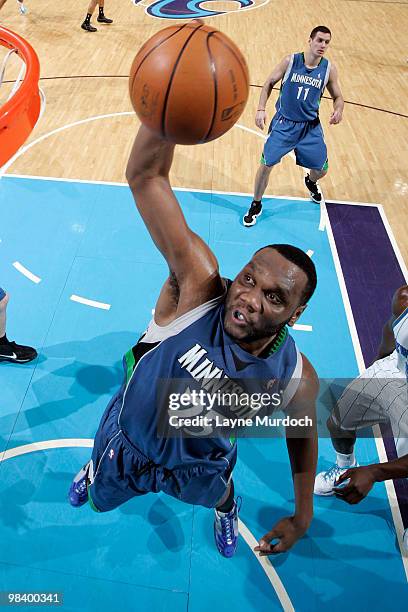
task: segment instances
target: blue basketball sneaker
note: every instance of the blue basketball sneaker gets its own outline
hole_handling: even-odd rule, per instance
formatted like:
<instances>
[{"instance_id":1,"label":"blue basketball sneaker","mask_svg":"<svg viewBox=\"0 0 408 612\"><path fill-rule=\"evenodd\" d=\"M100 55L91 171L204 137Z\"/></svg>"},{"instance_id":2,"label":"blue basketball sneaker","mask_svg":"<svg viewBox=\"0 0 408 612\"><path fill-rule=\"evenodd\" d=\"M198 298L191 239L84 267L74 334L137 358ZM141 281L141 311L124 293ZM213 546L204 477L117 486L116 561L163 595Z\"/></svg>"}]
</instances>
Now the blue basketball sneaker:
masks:
<instances>
[{"instance_id":1,"label":"blue basketball sneaker","mask_svg":"<svg viewBox=\"0 0 408 612\"><path fill-rule=\"evenodd\" d=\"M69 491L69 498L70 504L74 507L79 507L85 504L88 500L88 490L90 463L89 461L78 473L75 477L71 484Z\"/></svg>"},{"instance_id":2,"label":"blue basketball sneaker","mask_svg":"<svg viewBox=\"0 0 408 612\"><path fill-rule=\"evenodd\" d=\"M238 528L238 514L241 506L242 500L239 496L234 502L234 505L231 511L227 513L223 513L214 509L215 516L214 519L214 536L216 545L221 555L227 558L231 558L235 554L238 542L239 529Z\"/></svg>"}]
</instances>

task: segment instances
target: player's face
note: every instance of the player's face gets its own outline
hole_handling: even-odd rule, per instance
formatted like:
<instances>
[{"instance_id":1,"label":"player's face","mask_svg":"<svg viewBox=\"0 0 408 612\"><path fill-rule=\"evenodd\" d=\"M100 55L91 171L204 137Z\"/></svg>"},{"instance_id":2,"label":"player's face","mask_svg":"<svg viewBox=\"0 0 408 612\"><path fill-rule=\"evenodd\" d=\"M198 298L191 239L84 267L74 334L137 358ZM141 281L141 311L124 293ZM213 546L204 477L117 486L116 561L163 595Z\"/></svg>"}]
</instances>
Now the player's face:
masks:
<instances>
[{"instance_id":1,"label":"player's face","mask_svg":"<svg viewBox=\"0 0 408 612\"><path fill-rule=\"evenodd\" d=\"M235 279L229 290L226 302L224 320L224 326L227 333L248 350L255 349L263 343L268 341L286 324L292 326L306 307L300 305L307 282L307 276L299 267L289 261L273 249L267 248L257 253L241 271Z\"/></svg>"},{"instance_id":2,"label":"player's face","mask_svg":"<svg viewBox=\"0 0 408 612\"><path fill-rule=\"evenodd\" d=\"M330 42L331 38L330 34L321 32L318 31L313 39L311 37L309 40L310 51L311 51L313 55L319 56L323 56Z\"/></svg>"}]
</instances>

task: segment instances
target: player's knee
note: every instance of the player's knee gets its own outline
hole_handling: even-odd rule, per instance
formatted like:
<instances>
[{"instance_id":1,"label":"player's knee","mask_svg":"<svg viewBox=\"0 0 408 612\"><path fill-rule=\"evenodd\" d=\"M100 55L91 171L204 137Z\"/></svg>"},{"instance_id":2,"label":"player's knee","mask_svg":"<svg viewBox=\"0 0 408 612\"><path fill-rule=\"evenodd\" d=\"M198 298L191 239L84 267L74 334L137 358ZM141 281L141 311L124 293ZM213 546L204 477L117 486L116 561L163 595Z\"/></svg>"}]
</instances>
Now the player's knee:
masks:
<instances>
[{"instance_id":1,"label":"player's knee","mask_svg":"<svg viewBox=\"0 0 408 612\"><path fill-rule=\"evenodd\" d=\"M346 430L341 428L334 419L332 414L327 420L327 427L331 437L333 438L337 438L348 437L350 434L350 432Z\"/></svg>"},{"instance_id":2,"label":"player's knee","mask_svg":"<svg viewBox=\"0 0 408 612\"><path fill-rule=\"evenodd\" d=\"M324 165L321 170L321 177L319 178L322 178L327 175L329 167L328 165L328 161L327 159Z\"/></svg>"}]
</instances>

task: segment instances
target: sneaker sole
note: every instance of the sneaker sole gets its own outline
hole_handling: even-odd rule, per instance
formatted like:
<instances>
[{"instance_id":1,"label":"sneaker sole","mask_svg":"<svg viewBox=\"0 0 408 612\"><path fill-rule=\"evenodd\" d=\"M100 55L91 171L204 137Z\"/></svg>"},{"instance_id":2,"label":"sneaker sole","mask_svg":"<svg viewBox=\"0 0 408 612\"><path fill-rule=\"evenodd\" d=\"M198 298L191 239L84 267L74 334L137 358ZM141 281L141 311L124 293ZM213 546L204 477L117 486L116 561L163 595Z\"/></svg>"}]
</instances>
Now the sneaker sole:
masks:
<instances>
[{"instance_id":1,"label":"sneaker sole","mask_svg":"<svg viewBox=\"0 0 408 612\"><path fill-rule=\"evenodd\" d=\"M37 357L33 357L28 359L14 359L10 358L0 357L0 362L20 363L27 363L34 360Z\"/></svg>"},{"instance_id":2,"label":"sneaker sole","mask_svg":"<svg viewBox=\"0 0 408 612\"><path fill-rule=\"evenodd\" d=\"M331 496L335 495L335 493L332 489L330 492L318 492L314 491L314 495L319 496Z\"/></svg>"},{"instance_id":3,"label":"sneaker sole","mask_svg":"<svg viewBox=\"0 0 408 612\"><path fill-rule=\"evenodd\" d=\"M254 219L251 223L245 222L244 218L243 221L243 225L246 227L250 227L255 225L257 221L258 217L260 217L262 213L262 209L259 214L255 215L254 214Z\"/></svg>"}]
</instances>

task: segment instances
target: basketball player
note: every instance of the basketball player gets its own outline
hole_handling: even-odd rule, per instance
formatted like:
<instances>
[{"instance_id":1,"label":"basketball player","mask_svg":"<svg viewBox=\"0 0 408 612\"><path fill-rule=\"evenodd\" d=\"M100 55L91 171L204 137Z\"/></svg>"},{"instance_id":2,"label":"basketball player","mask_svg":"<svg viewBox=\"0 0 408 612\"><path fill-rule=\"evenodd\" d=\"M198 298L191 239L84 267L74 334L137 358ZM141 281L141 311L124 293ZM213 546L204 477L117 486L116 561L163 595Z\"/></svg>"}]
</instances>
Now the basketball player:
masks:
<instances>
[{"instance_id":1,"label":"basketball player","mask_svg":"<svg viewBox=\"0 0 408 612\"><path fill-rule=\"evenodd\" d=\"M205 242L188 227L181 209L171 189L169 175L175 146L159 139L142 125L135 140L127 168L127 177L138 209L154 241L169 265L169 276L162 288L155 310L154 318L137 344L125 357L126 380L108 405L96 435L91 461L76 476L68 493L72 506L80 506L88 501L94 510L110 511L134 496L161 491L188 503L215 509L214 530L216 545L223 556L230 557L235 553L238 537L238 508L231 476L237 457L237 444L224 437L159 437L157 431L157 386L159 380L171 381L182 391L188 386L198 384L219 384L245 388L249 380L286 381L284 409L313 416L313 425L305 436L294 438L294 428L286 428L287 444L292 468L295 497L294 515L281 520L262 539L256 549L260 555L287 551L307 530L312 518L312 504L317 446L313 415L318 383L315 371L305 356L301 355L287 330L299 319L317 284L314 263L302 250L289 245L273 245L258 250L232 283L221 279L216 258ZM277 537L278 543L269 543Z\"/></svg>"},{"instance_id":2,"label":"basketball player","mask_svg":"<svg viewBox=\"0 0 408 612\"><path fill-rule=\"evenodd\" d=\"M254 198L243 220L244 226L254 226L262 211L262 198L267 186L272 168L281 161L282 158L294 149L297 164L310 169L304 181L313 201L321 203L321 195L317 181L326 175L328 168L327 150L319 117L319 107L321 98L326 86L333 100L333 111L328 123L336 125L342 120L344 102L338 81L337 68L323 57L331 40L331 32L326 26L317 26L311 31L308 51L287 56L275 67L263 86L255 119L256 126L263 130L266 124L266 103L275 84L281 81L280 93L276 105L276 113L271 122L255 181Z\"/></svg>"},{"instance_id":3,"label":"basketball player","mask_svg":"<svg viewBox=\"0 0 408 612\"><path fill-rule=\"evenodd\" d=\"M25 6L23 2L23 0L17 0L17 2L20 14L22 15L26 15L28 13L28 9ZM8 0L0 0L0 11L1 9L7 1Z\"/></svg>"},{"instance_id":4,"label":"basketball player","mask_svg":"<svg viewBox=\"0 0 408 612\"><path fill-rule=\"evenodd\" d=\"M17 344L13 341L9 341L6 335L6 311L9 300L9 295L0 286L0 362L6 361L16 363L25 363L37 358L37 353L35 349L31 347Z\"/></svg>"},{"instance_id":5,"label":"basketball player","mask_svg":"<svg viewBox=\"0 0 408 612\"><path fill-rule=\"evenodd\" d=\"M97 19L99 23L109 24L113 23L113 20L106 17L104 13L104 0L91 0L88 9L86 17L84 21L81 25L81 28L89 32L96 32L98 29L91 25L90 21L97 4L99 5L99 13Z\"/></svg>"},{"instance_id":6,"label":"basketball player","mask_svg":"<svg viewBox=\"0 0 408 612\"><path fill-rule=\"evenodd\" d=\"M408 477L408 284L398 289L393 297L391 317L384 327L377 360L345 389L327 423L336 455L336 461L330 469L316 475L314 491L316 495L335 495L352 504L357 503L367 495L375 482L395 478ZM358 467L354 451L357 430L369 426L382 423L390 422L396 443L399 460L381 464ZM341 488L335 488L341 484Z\"/></svg>"}]
</instances>

